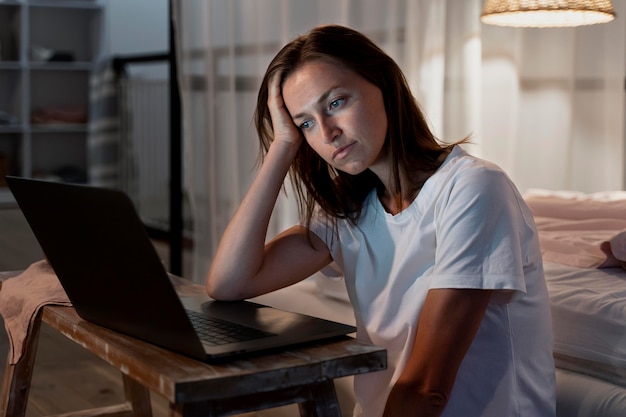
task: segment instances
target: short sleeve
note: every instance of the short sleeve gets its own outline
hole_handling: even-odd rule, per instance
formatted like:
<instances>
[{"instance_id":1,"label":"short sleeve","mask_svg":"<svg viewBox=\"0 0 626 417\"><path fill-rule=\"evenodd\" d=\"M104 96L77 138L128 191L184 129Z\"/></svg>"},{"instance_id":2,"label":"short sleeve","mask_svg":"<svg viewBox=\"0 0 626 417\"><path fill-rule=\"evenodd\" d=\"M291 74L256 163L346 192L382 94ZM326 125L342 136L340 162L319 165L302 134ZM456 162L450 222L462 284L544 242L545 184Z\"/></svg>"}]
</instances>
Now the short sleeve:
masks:
<instances>
[{"instance_id":1,"label":"short sleeve","mask_svg":"<svg viewBox=\"0 0 626 417\"><path fill-rule=\"evenodd\" d=\"M460 174L450 188L447 197L437 209L436 224L437 247L432 287L474 288L515 291L515 298L526 293L524 265L527 259L527 246L533 244L533 234L532 219L527 219L530 215L515 187L504 173L493 168L479 167Z\"/></svg>"}]
</instances>

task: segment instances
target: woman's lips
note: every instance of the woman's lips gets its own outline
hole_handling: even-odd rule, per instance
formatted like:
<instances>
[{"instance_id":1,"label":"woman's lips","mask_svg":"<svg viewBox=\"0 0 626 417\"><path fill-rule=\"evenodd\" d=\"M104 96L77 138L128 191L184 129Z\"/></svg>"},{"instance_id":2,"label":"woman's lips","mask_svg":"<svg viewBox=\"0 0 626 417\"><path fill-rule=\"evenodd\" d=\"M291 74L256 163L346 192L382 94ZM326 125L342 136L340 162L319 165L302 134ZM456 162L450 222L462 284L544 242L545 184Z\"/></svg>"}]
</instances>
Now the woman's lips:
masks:
<instances>
[{"instance_id":1,"label":"woman's lips","mask_svg":"<svg viewBox=\"0 0 626 417\"><path fill-rule=\"evenodd\" d=\"M335 160L340 160L344 158L348 155L351 150L351 149L356 143L357 142L353 142L346 145L344 145L338 148L332 155L332 159Z\"/></svg>"}]
</instances>

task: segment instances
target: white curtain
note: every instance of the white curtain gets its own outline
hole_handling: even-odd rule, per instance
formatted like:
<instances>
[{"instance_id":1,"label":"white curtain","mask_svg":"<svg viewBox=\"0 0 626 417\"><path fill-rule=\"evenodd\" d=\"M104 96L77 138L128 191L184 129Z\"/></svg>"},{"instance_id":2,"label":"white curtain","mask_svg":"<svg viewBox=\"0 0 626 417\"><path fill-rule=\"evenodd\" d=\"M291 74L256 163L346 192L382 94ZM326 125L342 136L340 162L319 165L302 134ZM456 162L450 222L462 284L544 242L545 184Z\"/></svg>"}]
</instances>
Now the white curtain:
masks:
<instances>
[{"instance_id":1,"label":"white curtain","mask_svg":"<svg viewBox=\"0 0 626 417\"><path fill-rule=\"evenodd\" d=\"M624 109L626 2L613 1L618 18L610 24L572 29L515 29L482 25L479 18L483 0L318 0L180 0L175 10L185 133L185 187L191 203L194 226L194 271L186 275L202 283L223 229L255 175L258 147L252 121L258 86L269 61L287 41L317 25L332 23L347 25L364 32L394 57L403 69L436 134L443 140L454 141L471 134L474 140L467 150L503 166L523 192L527 188L574 189L587 192L624 188ZM297 213L287 186L286 195L277 204L268 238L297 221Z\"/></svg>"},{"instance_id":2,"label":"white curtain","mask_svg":"<svg viewBox=\"0 0 626 417\"><path fill-rule=\"evenodd\" d=\"M609 24L567 29L506 29L485 25L482 29L482 98L481 102L482 154L504 166L520 188L539 187L554 189L572 189L587 192L624 188L624 110L626 1L613 1L618 19Z\"/></svg>"}]
</instances>

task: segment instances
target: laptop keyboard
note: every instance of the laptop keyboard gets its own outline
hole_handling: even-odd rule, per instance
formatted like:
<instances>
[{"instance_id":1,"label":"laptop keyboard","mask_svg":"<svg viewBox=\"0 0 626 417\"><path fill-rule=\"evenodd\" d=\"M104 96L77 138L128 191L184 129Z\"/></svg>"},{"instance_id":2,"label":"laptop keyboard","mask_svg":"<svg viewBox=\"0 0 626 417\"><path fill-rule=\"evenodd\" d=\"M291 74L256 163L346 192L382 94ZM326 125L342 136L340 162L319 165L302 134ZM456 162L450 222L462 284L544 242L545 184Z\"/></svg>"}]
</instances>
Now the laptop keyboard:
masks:
<instances>
[{"instance_id":1,"label":"laptop keyboard","mask_svg":"<svg viewBox=\"0 0 626 417\"><path fill-rule=\"evenodd\" d=\"M267 337L272 335L271 333L234 323L221 321L210 318L196 311L186 310L192 324L199 336L201 340L211 345L220 345L235 342L247 341Z\"/></svg>"}]
</instances>

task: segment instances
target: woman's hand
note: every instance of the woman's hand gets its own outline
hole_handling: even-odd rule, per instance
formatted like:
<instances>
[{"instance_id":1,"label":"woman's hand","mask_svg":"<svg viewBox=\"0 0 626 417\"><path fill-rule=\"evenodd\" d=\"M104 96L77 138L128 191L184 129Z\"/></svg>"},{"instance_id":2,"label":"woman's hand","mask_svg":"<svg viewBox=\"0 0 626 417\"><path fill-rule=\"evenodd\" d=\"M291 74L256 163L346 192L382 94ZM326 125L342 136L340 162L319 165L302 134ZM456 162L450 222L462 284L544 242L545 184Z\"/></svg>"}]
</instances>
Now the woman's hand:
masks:
<instances>
[{"instance_id":1,"label":"woman's hand","mask_svg":"<svg viewBox=\"0 0 626 417\"><path fill-rule=\"evenodd\" d=\"M396 383L392 389L387 401L383 417L409 417L413 416L426 417L435 417L440 416L444 409L448 399L440 393L423 393L419 392L419 387L414 387L410 384L406 385L401 383Z\"/></svg>"},{"instance_id":2,"label":"woman's hand","mask_svg":"<svg viewBox=\"0 0 626 417\"><path fill-rule=\"evenodd\" d=\"M302 143L303 137L302 133L294 123L285 105L281 90L281 73L276 73L271 79L268 86L268 106L272 122L274 134L274 142L278 141L291 143L298 146Z\"/></svg>"}]
</instances>

